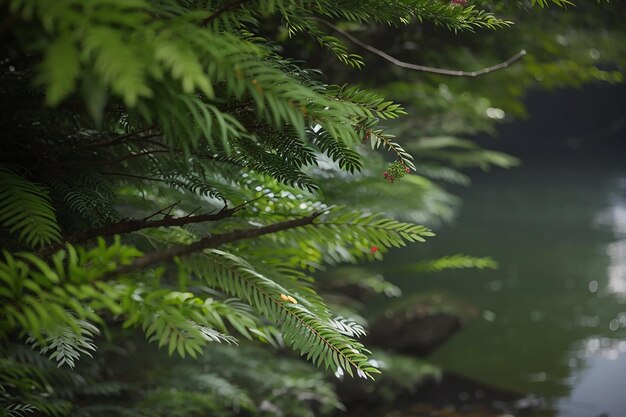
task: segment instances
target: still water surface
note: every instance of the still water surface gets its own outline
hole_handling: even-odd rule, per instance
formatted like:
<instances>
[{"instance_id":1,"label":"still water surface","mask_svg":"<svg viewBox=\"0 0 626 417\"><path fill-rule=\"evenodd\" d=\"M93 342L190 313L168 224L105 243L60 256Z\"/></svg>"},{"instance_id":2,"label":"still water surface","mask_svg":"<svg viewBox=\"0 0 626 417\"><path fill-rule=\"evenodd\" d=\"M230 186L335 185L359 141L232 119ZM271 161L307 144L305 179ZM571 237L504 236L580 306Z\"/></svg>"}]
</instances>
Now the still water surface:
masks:
<instances>
[{"instance_id":1,"label":"still water surface","mask_svg":"<svg viewBox=\"0 0 626 417\"><path fill-rule=\"evenodd\" d=\"M543 415L566 417L626 416L626 162L614 155L572 156L536 161L516 169L475 175L471 188L459 192L464 202L461 212L454 225L439 228L437 237L425 248L411 247L399 252L388 264L387 276L404 289L404 293L438 291L469 301L479 309L479 316L431 356L429 360L447 370L498 388L531 393L548 399ZM463 253L478 256L493 256L501 267L494 271L456 271L416 276L396 273L390 266L453 253Z\"/></svg>"}]
</instances>

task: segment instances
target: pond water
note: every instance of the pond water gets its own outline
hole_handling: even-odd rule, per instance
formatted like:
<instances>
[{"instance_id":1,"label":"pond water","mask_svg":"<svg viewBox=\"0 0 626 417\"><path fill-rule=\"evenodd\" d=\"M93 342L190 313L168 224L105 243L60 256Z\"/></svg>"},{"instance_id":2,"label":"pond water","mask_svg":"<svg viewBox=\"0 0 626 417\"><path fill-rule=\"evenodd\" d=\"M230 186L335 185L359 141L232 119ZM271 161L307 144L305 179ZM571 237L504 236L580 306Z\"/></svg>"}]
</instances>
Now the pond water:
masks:
<instances>
[{"instance_id":1,"label":"pond water","mask_svg":"<svg viewBox=\"0 0 626 417\"><path fill-rule=\"evenodd\" d=\"M565 417L626 416L626 164L618 153L587 155L566 154L553 158L540 158L513 170L474 175L471 187L459 193L463 200L463 206L455 224L438 228L438 237L424 247L413 246L400 251L390 259L387 276L407 293L438 291L467 301L477 307L479 314L466 327L431 355L428 359L445 370L497 388L534 394L547 399L542 415ZM409 264L425 257L435 257L454 253L493 257L501 264L498 270L473 270L451 271L414 276L397 273L397 264Z\"/></svg>"}]
</instances>

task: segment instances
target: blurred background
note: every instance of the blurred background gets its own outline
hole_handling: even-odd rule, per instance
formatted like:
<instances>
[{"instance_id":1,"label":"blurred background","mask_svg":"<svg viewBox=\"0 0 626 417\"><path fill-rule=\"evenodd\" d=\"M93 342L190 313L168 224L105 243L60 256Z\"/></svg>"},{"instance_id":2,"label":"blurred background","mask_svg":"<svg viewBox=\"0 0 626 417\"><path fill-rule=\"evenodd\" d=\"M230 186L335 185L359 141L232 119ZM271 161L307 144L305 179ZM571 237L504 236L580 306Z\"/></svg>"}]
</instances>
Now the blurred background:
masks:
<instances>
[{"instance_id":1,"label":"blurred background","mask_svg":"<svg viewBox=\"0 0 626 417\"><path fill-rule=\"evenodd\" d=\"M352 415L437 415L626 416L626 132L626 87L622 82L626 41L621 21L626 11L623 4L586 2L570 9L532 9L519 2L479 2L481 6L517 22L511 29L460 35L426 25L393 30L383 27L342 27L363 42L407 62L453 69L474 70L500 62L524 48L528 55L508 68L479 77L444 77L400 68L352 44L365 57L366 65L361 71L348 70L330 61L318 62L315 50L297 42L289 53L316 64L336 83L358 81L405 105L410 115L391 125L403 147L415 155L418 173L433 182L420 183L420 198L408 189L396 192L390 202L368 189L375 197L338 197L339 201L373 205L394 215L427 223L439 236L424 245L391 252L382 264L371 265L366 271L383 277L403 293L401 297L364 297L359 293L348 293L363 303L362 310L372 324L372 343L414 361L403 363L387 357L388 370L376 386L370 386L370 403L348 411ZM339 386L344 399L358 398L357 390ZM327 187L331 196L345 192ZM398 386L406 388L400 396Z\"/></svg>"}]
</instances>

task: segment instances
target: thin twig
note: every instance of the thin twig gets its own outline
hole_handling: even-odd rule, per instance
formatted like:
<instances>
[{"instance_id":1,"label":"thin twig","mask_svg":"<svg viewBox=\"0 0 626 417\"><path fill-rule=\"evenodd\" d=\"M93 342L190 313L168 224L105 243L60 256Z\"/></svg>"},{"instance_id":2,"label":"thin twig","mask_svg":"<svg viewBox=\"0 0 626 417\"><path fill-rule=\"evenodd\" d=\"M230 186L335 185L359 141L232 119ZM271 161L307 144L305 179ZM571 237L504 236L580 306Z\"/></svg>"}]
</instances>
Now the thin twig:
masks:
<instances>
[{"instance_id":1,"label":"thin twig","mask_svg":"<svg viewBox=\"0 0 626 417\"><path fill-rule=\"evenodd\" d=\"M200 22L200 26L204 27L208 26L211 22L224 13L238 7L243 4L251 0L236 0L229 3L227 3L217 9L216 11Z\"/></svg>"},{"instance_id":2,"label":"thin twig","mask_svg":"<svg viewBox=\"0 0 626 417\"><path fill-rule=\"evenodd\" d=\"M267 197L270 193L268 192L260 196L251 200L246 201L233 208L234 211L236 212L241 210L251 203L255 202Z\"/></svg>"},{"instance_id":3,"label":"thin twig","mask_svg":"<svg viewBox=\"0 0 626 417\"><path fill-rule=\"evenodd\" d=\"M85 145L74 148L74 150L82 150L97 147L115 145L123 142L135 136L139 135L148 131L155 128L154 126L150 126L143 129L134 132L130 132L122 135L117 136L114 138L109 139L93 143L85 144ZM151 135L148 137L159 136L157 135Z\"/></svg>"},{"instance_id":4,"label":"thin twig","mask_svg":"<svg viewBox=\"0 0 626 417\"><path fill-rule=\"evenodd\" d=\"M148 150L141 152L136 153L132 153L120 158L113 160L106 160L101 163L101 165L111 165L119 163L130 159L148 155L159 153L171 153L170 149L158 149L156 150Z\"/></svg>"},{"instance_id":5,"label":"thin twig","mask_svg":"<svg viewBox=\"0 0 626 417\"><path fill-rule=\"evenodd\" d=\"M309 17L309 19L317 21L329 27L342 35L355 44L379 56L397 66L413 70L451 76L475 77L493 72L502 69L506 68L526 55L526 51L522 50L505 61L498 64L475 71L471 71L453 70L426 66L404 62L376 48L361 41L345 31L328 21L315 17Z\"/></svg>"},{"instance_id":6,"label":"thin twig","mask_svg":"<svg viewBox=\"0 0 626 417\"><path fill-rule=\"evenodd\" d=\"M147 216L141 220L146 221L159 214L162 214L166 209L169 212L164 215L168 216L171 211L176 205L180 204L181 200L178 200L178 201L151 214Z\"/></svg>"},{"instance_id":7,"label":"thin twig","mask_svg":"<svg viewBox=\"0 0 626 417\"><path fill-rule=\"evenodd\" d=\"M150 135L148 136L144 136L133 139L135 140L133 141L146 143L161 147L168 150L171 149L166 144L148 139L148 138L153 137L160 136L158 135Z\"/></svg>"},{"instance_id":8,"label":"thin twig","mask_svg":"<svg viewBox=\"0 0 626 417\"><path fill-rule=\"evenodd\" d=\"M169 183L171 182L160 178L149 177L137 175L118 172L102 171L100 171L101 174L106 175L120 176L149 181L153 181L160 182Z\"/></svg>"}]
</instances>

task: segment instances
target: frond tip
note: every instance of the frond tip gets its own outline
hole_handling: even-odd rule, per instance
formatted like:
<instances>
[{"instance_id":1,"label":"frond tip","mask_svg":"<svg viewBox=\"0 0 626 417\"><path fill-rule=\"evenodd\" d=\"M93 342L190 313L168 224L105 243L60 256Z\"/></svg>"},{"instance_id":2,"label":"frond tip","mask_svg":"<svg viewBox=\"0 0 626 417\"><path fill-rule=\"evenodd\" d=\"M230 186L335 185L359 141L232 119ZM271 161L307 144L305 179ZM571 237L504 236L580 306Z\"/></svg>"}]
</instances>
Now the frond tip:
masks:
<instances>
[{"instance_id":1,"label":"frond tip","mask_svg":"<svg viewBox=\"0 0 626 417\"><path fill-rule=\"evenodd\" d=\"M29 337L28 342L35 348L39 348L39 352L44 355L49 354L49 359L57 361L59 367L67 364L70 368L74 368L76 360L79 360L82 354L92 357L91 352L96 351L96 346L93 342L93 337L100 333L97 327L83 319L76 322L79 328L78 332L69 326L60 326L46 337L45 341L41 342L33 336Z\"/></svg>"}]
</instances>

